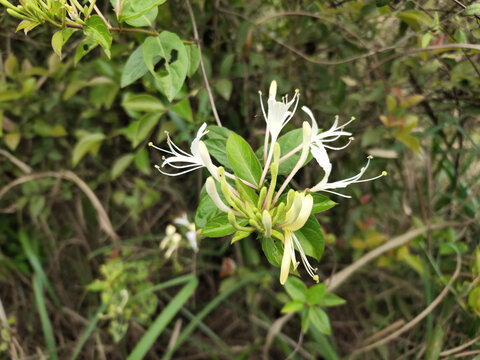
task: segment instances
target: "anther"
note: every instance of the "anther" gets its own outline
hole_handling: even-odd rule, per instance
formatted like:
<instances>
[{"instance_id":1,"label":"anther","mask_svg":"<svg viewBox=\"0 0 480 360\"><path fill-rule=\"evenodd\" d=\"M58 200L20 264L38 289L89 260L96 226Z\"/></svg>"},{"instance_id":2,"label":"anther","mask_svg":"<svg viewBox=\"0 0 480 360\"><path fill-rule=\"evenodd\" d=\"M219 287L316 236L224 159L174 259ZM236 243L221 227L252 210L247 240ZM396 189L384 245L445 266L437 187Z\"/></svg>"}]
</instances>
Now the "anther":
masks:
<instances>
[{"instance_id":1,"label":"anther","mask_svg":"<svg viewBox=\"0 0 480 360\"><path fill-rule=\"evenodd\" d=\"M373 159L373 156L372 155L368 155L367 159L371 159L369 160Z\"/></svg>"},{"instance_id":2,"label":"anther","mask_svg":"<svg viewBox=\"0 0 480 360\"><path fill-rule=\"evenodd\" d=\"M356 119L353 115L351 118L351 121L357 120Z\"/></svg>"},{"instance_id":3,"label":"anther","mask_svg":"<svg viewBox=\"0 0 480 360\"><path fill-rule=\"evenodd\" d=\"M154 143L150 142L149 141L148 146L153 146L153 144Z\"/></svg>"},{"instance_id":4,"label":"anther","mask_svg":"<svg viewBox=\"0 0 480 360\"><path fill-rule=\"evenodd\" d=\"M387 172L386 171L382 171L382 176L387 176Z\"/></svg>"}]
</instances>

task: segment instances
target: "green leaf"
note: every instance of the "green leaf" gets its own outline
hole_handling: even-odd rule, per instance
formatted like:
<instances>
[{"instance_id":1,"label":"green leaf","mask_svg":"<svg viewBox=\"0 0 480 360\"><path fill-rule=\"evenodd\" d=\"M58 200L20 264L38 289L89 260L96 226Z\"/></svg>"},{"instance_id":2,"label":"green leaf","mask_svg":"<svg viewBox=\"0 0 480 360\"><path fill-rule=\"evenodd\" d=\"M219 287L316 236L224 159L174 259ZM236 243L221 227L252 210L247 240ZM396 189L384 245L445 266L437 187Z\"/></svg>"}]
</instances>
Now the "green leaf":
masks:
<instances>
[{"instance_id":1,"label":"green leaf","mask_svg":"<svg viewBox=\"0 0 480 360\"><path fill-rule=\"evenodd\" d=\"M212 156L222 165L227 169L230 169L230 165L226 154L226 139L222 139L216 138L214 139L208 139L204 140L204 142L211 156Z\"/></svg>"},{"instance_id":2,"label":"green leaf","mask_svg":"<svg viewBox=\"0 0 480 360\"><path fill-rule=\"evenodd\" d=\"M151 174L151 168L147 150L144 148L142 148L137 151L135 155L134 162L138 170L147 175Z\"/></svg>"},{"instance_id":3,"label":"green leaf","mask_svg":"<svg viewBox=\"0 0 480 360\"><path fill-rule=\"evenodd\" d=\"M122 103L123 107L128 110L140 111L151 112L165 112L165 107L162 102L155 97L151 95L145 94L138 94L125 99Z\"/></svg>"},{"instance_id":4,"label":"green leaf","mask_svg":"<svg viewBox=\"0 0 480 360\"><path fill-rule=\"evenodd\" d=\"M52 47L54 51L58 56L60 58L62 57L63 37L63 32L64 31L60 30L56 32L55 32L52 37L51 42Z\"/></svg>"},{"instance_id":5,"label":"green leaf","mask_svg":"<svg viewBox=\"0 0 480 360\"><path fill-rule=\"evenodd\" d=\"M187 75L188 77L192 77L195 73L200 63L200 52L197 46L195 45L186 45L185 47L187 52L188 58L188 66Z\"/></svg>"},{"instance_id":6,"label":"green leaf","mask_svg":"<svg viewBox=\"0 0 480 360\"><path fill-rule=\"evenodd\" d=\"M311 214L313 214L325 211L331 208L336 205L338 204L336 203L325 196L322 195L317 193L310 193L310 194L313 198L313 205Z\"/></svg>"},{"instance_id":7,"label":"green leaf","mask_svg":"<svg viewBox=\"0 0 480 360\"><path fill-rule=\"evenodd\" d=\"M268 260L271 264L277 267L280 267L282 261L283 253L283 249L282 245L280 241L274 238L267 238L263 237L262 240L262 249Z\"/></svg>"},{"instance_id":8,"label":"green leaf","mask_svg":"<svg viewBox=\"0 0 480 360\"><path fill-rule=\"evenodd\" d=\"M295 232L295 236L296 235L306 255L312 256L319 262L324 252L325 243L323 231L321 227L316 218L311 214L304 226L299 230Z\"/></svg>"},{"instance_id":9,"label":"green leaf","mask_svg":"<svg viewBox=\"0 0 480 360\"><path fill-rule=\"evenodd\" d=\"M60 124L56 124L53 126L41 119L37 119L34 124L34 132L43 137L62 137L67 135L67 133L64 127Z\"/></svg>"},{"instance_id":10,"label":"green leaf","mask_svg":"<svg viewBox=\"0 0 480 360\"><path fill-rule=\"evenodd\" d=\"M124 171L131 163L134 159L135 155L133 154L126 154L117 159L112 168L111 173L111 180L115 179L124 172Z\"/></svg>"},{"instance_id":11,"label":"green leaf","mask_svg":"<svg viewBox=\"0 0 480 360\"><path fill-rule=\"evenodd\" d=\"M125 21L130 24L131 20L137 19L150 12L154 9L166 2L166 0L126 0L121 13L119 17L119 21ZM111 1L115 7L114 1Z\"/></svg>"},{"instance_id":12,"label":"green leaf","mask_svg":"<svg viewBox=\"0 0 480 360\"><path fill-rule=\"evenodd\" d=\"M300 300L294 300L284 305L281 310L281 313L285 313L296 312L303 310L305 306L304 302Z\"/></svg>"},{"instance_id":13,"label":"green leaf","mask_svg":"<svg viewBox=\"0 0 480 360\"><path fill-rule=\"evenodd\" d=\"M186 120L190 122L193 122L193 116L192 111L188 97L185 97L169 109L174 112Z\"/></svg>"},{"instance_id":14,"label":"green leaf","mask_svg":"<svg viewBox=\"0 0 480 360\"><path fill-rule=\"evenodd\" d=\"M293 300L299 300L303 302L307 301L306 300L306 296L307 288L303 281L295 277L289 276L291 277L288 277L287 281L284 286L287 293Z\"/></svg>"},{"instance_id":15,"label":"green leaf","mask_svg":"<svg viewBox=\"0 0 480 360\"><path fill-rule=\"evenodd\" d=\"M4 137L4 141L8 148L13 151L14 150L16 149L21 139L21 136L19 132L18 131L14 131L14 132L7 133Z\"/></svg>"},{"instance_id":16,"label":"green leaf","mask_svg":"<svg viewBox=\"0 0 480 360\"><path fill-rule=\"evenodd\" d=\"M145 64L143 56L143 47L141 44L129 57L122 72L121 79L121 88L129 85L140 78L148 72L148 69Z\"/></svg>"},{"instance_id":17,"label":"green leaf","mask_svg":"<svg viewBox=\"0 0 480 360\"><path fill-rule=\"evenodd\" d=\"M140 144L147 137L150 132L158 123L160 117L161 117L162 113L147 113L140 118L137 125L132 145L133 149Z\"/></svg>"},{"instance_id":18,"label":"green leaf","mask_svg":"<svg viewBox=\"0 0 480 360\"><path fill-rule=\"evenodd\" d=\"M178 94L183 84L186 77L188 66L188 55L184 45L180 38L175 34L164 30L158 37L148 37L143 44L143 57L146 66L158 82L161 91L165 94L169 101L173 101L174 97ZM162 58L164 61L164 69L157 72L154 67ZM176 59L172 58L176 53Z\"/></svg>"},{"instance_id":19,"label":"green leaf","mask_svg":"<svg viewBox=\"0 0 480 360\"><path fill-rule=\"evenodd\" d=\"M72 155L72 164L74 168L81 159L85 156L88 151L95 155L105 137L104 133L94 133L90 134L84 136L78 141L73 150Z\"/></svg>"},{"instance_id":20,"label":"green leaf","mask_svg":"<svg viewBox=\"0 0 480 360\"><path fill-rule=\"evenodd\" d=\"M226 100L228 101L230 98L232 92L233 86L232 82L230 80L226 79L222 79L214 83L214 88L216 92Z\"/></svg>"},{"instance_id":21,"label":"green leaf","mask_svg":"<svg viewBox=\"0 0 480 360\"><path fill-rule=\"evenodd\" d=\"M112 41L112 37L105 23L99 15L93 15L86 21L84 31L85 35L90 38L97 43L102 46L108 58L112 57L111 56L111 52L110 50Z\"/></svg>"},{"instance_id":22,"label":"green leaf","mask_svg":"<svg viewBox=\"0 0 480 360\"><path fill-rule=\"evenodd\" d=\"M249 236L253 231L244 231L238 230L234 235L232 238L231 243L232 244L235 242L245 238Z\"/></svg>"},{"instance_id":23,"label":"green leaf","mask_svg":"<svg viewBox=\"0 0 480 360\"><path fill-rule=\"evenodd\" d=\"M258 188L262 172L262 168L258 159L248 143L240 136L231 131L226 144L226 150L229 163L235 174L242 179L254 185Z\"/></svg>"},{"instance_id":24,"label":"green leaf","mask_svg":"<svg viewBox=\"0 0 480 360\"><path fill-rule=\"evenodd\" d=\"M229 223L227 213L221 213L210 220L209 220L205 226L202 231L202 235L206 237L221 237L229 235L235 232L237 230ZM241 226L245 226L248 222L244 219L237 219L237 221Z\"/></svg>"},{"instance_id":25,"label":"green leaf","mask_svg":"<svg viewBox=\"0 0 480 360\"><path fill-rule=\"evenodd\" d=\"M305 334L308 330L310 325L310 314L311 308L309 307L302 312L301 325L302 330Z\"/></svg>"},{"instance_id":26,"label":"green leaf","mask_svg":"<svg viewBox=\"0 0 480 360\"><path fill-rule=\"evenodd\" d=\"M463 13L463 15L468 16L473 15L480 16L480 4L476 3L477 4L473 4L466 7Z\"/></svg>"},{"instance_id":27,"label":"green leaf","mask_svg":"<svg viewBox=\"0 0 480 360\"><path fill-rule=\"evenodd\" d=\"M12 90L6 90L4 91L0 91L0 102L5 101L9 101L19 99L22 95L20 92Z\"/></svg>"},{"instance_id":28,"label":"green leaf","mask_svg":"<svg viewBox=\"0 0 480 360\"><path fill-rule=\"evenodd\" d=\"M30 215L34 218L37 218L45 208L45 196L35 195L30 199L29 206Z\"/></svg>"},{"instance_id":29,"label":"green leaf","mask_svg":"<svg viewBox=\"0 0 480 360\"><path fill-rule=\"evenodd\" d=\"M336 295L327 293L327 294L323 295L325 296L316 304L322 307L329 307L342 305L346 303L346 301Z\"/></svg>"},{"instance_id":30,"label":"green leaf","mask_svg":"<svg viewBox=\"0 0 480 360\"><path fill-rule=\"evenodd\" d=\"M306 299L307 303L311 305L315 305L319 304L319 303L325 295L326 293L326 285L327 284L323 283L321 284L317 284L310 287L306 292Z\"/></svg>"},{"instance_id":31,"label":"green leaf","mask_svg":"<svg viewBox=\"0 0 480 360\"><path fill-rule=\"evenodd\" d=\"M98 44L98 43L87 37L77 46L76 52L74 58L74 66L76 66L81 59L99 45Z\"/></svg>"},{"instance_id":32,"label":"green leaf","mask_svg":"<svg viewBox=\"0 0 480 360\"><path fill-rule=\"evenodd\" d=\"M148 26L152 27L155 20L158 14L158 9L159 8L155 7L146 13L136 18L126 20L126 23L131 26L136 27L141 27Z\"/></svg>"},{"instance_id":33,"label":"green leaf","mask_svg":"<svg viewBox=\"0 0 480 360\"><path fill-rule=\"evenodd\" d=\"M418 10L407 10L402 12L397 15L398 18L403 21L415 30L417 31L421 29L421 23L430 27L433 25L433 19L426 13L422 11Z\"/></svg>"},{"instance_id":34,"label":"green leaf","mask_svg":"<svg viewBox=\"0 0 480 360\"><path fill-rule=\"evenodd\" d=\"M224 127L220 127L211 125L207 127L208 132L207 135L208 139L204 141L210 154L221 164L227 169L230 169L230 165L226 153L226 143L231 131Z\"/></svg>"},{"instance_id":35,"label":"green leaf","mask_svg":"<svg viewBox=\"0 0 480 360\"><path fill-rule=\"evenodd\" d=\"M161 312L155 320L154 320L128 357L127 360L139 360L143 359L156 340L171 321L179 310L187 301L194 292L198 284L197 278L193 277L177 294Z\"/></svg>"},{"instance_id":36,"label":"green leaf","mask_svg":"<svg viewBox=\"0 0 480 360\"><path fill-rule=\"evenodd\" d=\"M253 204L255 205L257 203L258 199L258 195L256 191L250 187L249 187L242 182L237 178L235 180L235 184L238 191L242 200L245 201L249 201Z\"/></svg>"},{"instance_id":37,"label":"green leaf","mask_svg":"<svg viewBox=\"0 0 480 360\"><path fill-rule=\"evenodd\" d=\"M330 323L328 316L325 311L317 307L313 307L311 308L310 309L309 316L309 320L312 325L318 330L322 333L325 334L329 335L331 334L331 330Z\"/></svg>"},{"instance_id":38,"label":"green leaf","mask_svg":"<svg viewBox=\"0 0 480 360\"><path fill-rule=\"evenodd\" d=\"M435 360L439 359L444 343L444 337L445 333L443 328L441 325L437 324L432 334L432 336L428 343L426 351L425 360Z\"/></svg>"}]
</instances>

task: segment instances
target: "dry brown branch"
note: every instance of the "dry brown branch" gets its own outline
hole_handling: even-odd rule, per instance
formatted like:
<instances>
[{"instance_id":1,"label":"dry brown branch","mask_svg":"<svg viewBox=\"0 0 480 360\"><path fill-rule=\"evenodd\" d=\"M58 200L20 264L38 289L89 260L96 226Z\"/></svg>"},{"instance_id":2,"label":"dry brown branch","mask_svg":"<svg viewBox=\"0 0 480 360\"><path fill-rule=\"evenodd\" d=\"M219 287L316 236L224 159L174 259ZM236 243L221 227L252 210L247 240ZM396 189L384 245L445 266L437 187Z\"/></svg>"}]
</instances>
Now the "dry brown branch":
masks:
<instances>
[{"instance_id":1,"label":"dry brown branch","mask_svg":"<svg viewBox=\"0 0 480 360\"><path fill-rule=\"evenodd\" d=\"M115 247L119 249L119 237L114 230L109 218L101 203L93 191L88 186L85 182L74 173L68 170L57 172L45 172L27 175L21 177L9 183L0 190L0 199L10 190L14 187L30 181L42 178L50 177L69 180L75 183L90 200L98 215L98 220L101 228L110 236Z\"/></svg>"},{"instance_id":2,"label":"dry brown branch","mask_svg":"<svg viewBox=\"0 0 480 360\"><path fill-rule=\"evenodd\" d=\"M355 262L339 272L329 279L327 280L328 284L327 290L331 292L338 288L341 284L359 269L374 259L391 250L402 246L412 240L416 237L428 231L441 229L450 226L461 225L457 222L442 222L436 224L428 225L417 229L413 229L404 234L394 238L364 255Z\"/></svg>"},{"instance_id":3,"label":"dry brown branch","mask_svg":"<svg viewBox=\"0 0 480 360\"><path fill-rule=\"evenodd\" d=\"M451 349L442 351L440 354L440 356L448 356L456 353L463 350L472 345L478 341L480 341L480 336L477 337L471 340L464 344L463 344Z\"/></svg>"},{"instance_id":4,"label":"dry brown branch","mask_svg":"<svg viewBox=\"0 0 480 360\"><path fill-rule=\"evenodd\" d=\"M215 103L206 72L204 64L203 59L200 40L195 19L194 13L189 0L186 0L186 3L193 29L194 35L194 39L197 45L200 55L200 65L204 81L211 105L213 114L215 119L218 126L222 126L215 104Z\"/></svg>"},{"instance_id":5,"label":"dry brown branch","mask_svg":"<svg viewBox=\"0 0 480 360\"><path fill-rule=\"evenodd\" d=\"M398 330L384 338L372 344L356 350L351 354L353 356L373 349L389 342L415 326L429 314L438 306L450 290L450 288L453 283L457 278L460 272L461 268L461 256L457 253L457 263L455 271L451 278L447 284L440 293L422 312L409 322Z\"/></svg>"},{"instance_id":6,"label":"dry brown branch","mask_svg":"<svg viewBox=\"0 0 480 360\"><path fill-rule=\"evenodd\" d=\"M0 155L2 155L12 162L15 165L21 170L25 173L30 174L32 171L31 167L26 164L8 152L2 149L0 149Z\"/></svg>"}]
</instances>

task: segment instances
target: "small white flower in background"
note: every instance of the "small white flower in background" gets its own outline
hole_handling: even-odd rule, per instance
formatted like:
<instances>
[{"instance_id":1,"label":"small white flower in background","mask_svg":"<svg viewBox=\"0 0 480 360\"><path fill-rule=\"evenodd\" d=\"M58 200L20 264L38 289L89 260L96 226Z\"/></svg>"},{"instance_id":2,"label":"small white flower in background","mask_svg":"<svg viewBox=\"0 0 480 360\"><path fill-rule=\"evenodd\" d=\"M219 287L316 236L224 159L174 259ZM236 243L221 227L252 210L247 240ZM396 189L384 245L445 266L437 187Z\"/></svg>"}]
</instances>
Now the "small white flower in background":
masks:
<instances>
[{"instance_id":1,"label":"small white flower in background","mask_svg":"<svg viewBox=\"0 0 480 360\"><path fill-rule=\"evenodd\" d=\"M190 246L194 251L194 252L198 252L197 235L195 225L195 223L188 220L187 215L184 211L180 216L174 219L173 222L174 224L183 226L187 228L188 230L185 235L188 241Z\"/></svg>"},{"instance_id":2,"label":"small white flower in background","mask_svg":"<svg viewBox=\"0 0 480 360\"><path fill-rule=\"evenodd\" d=\"M206 131L207 124L203 123L191 145L191 154L189 154L176 145L171 139L167 132L167 143L170 150L163 149L154 145L150 141L149 146L172 156L167 158L163 157L163 162L161 166L155 165L158 171L165 175L174 176L178 176L201 168L206 167L215 179L218 179L217 168L212 162L210 155L204 142L200 140L208 131ZM176 169L186 169L177 173L168 173L163 171L162 169L166 164Z\"/></svg>"},{"instance_id":3,"label":"small white flower in background","mask_svg":"<svg viewBox=\"0 0 480 360\"><path fill-rule=\"evenodd\" d=\"M176 227L170 224L166 226L166 234L164 238L161 242L160 244L160 248L161 250L165 250L167 248L165 255L166 258L170 258L172 255L179 247L182 237L179 233L176 232Z\"/></svg>"}]
</instances>

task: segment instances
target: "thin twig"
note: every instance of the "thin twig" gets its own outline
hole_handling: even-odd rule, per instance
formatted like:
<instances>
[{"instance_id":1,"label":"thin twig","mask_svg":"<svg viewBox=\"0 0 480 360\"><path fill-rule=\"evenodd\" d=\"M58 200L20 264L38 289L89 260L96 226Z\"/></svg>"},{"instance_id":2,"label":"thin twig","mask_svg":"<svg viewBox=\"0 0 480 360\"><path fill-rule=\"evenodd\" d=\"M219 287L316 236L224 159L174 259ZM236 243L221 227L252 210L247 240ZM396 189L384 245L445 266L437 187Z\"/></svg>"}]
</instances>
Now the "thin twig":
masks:
<instances>
[{"instance_id":1,"label":"thin twig","mask_svg":"<svg viewBox=\"0 0 480 360\"><path fill-rule=\"evenodd\" d=\"M186 0L186 3L193 29L194 35L194 39L197 45L200 55L200 65L205 84L206 88L210 101L212 109L213 114L216 122L218 126L222 126L220 119L218 115L213 96L209 83L204 64L203 59L200 40L192 7L189 0Z\"/></svg>"},{"instance_id":2,"label":"thin twig","mask_svg":"<svg viewBox=\"0 0 480 360\"><path fill-rule=\"evenodd\" d=\"M370 350L387 343L392 340L396 338L405 332L409 330L415 326L423 319L431 313L436 306L438 306L450 290L451 286L458 276L460 272L461 268L461 256L457 253L457 263L455 271L450 280L439 295L432 301L430 305L426 307L423 311L408 323L398 330L386 337L372 344L356 350L351 354L352 356Z\"/></svg>"},{"instance_id":3,"label":"thin twig","mask_svg":"<svg viewBox=\"0 0 480 360\"><path fill-rule=\"evenodd\" d=\"M97 197L87 184L74 173L68 170L65 171L55 172L51 171L27 175L21 177L4 186L0 191L0 199L10 190L14 187L29 181L47 177L51 177L70 180L76 184L90 200L97 213L100 226L111 238L116 249L120 247L119 237L116 233L105 210Z\"/></svg>"},{"instance_id":4,"label":"thin twig","mask_svg":"<svg viewBox=\"0 0 480 360\"><path fill-rule=\"evenodd\" d=\"M406 233L394 238L389 241L364 255L351 265L337 273L328 280L328 291L331 292L337 288L347 279L359 269L369 262L388 251L399 247L407 243L416 237L428 231L441 229L450 226L461 225L457 222L441 222L441 223L424 226L420 228L411 230Z\"/></svg>"},{"instance_id":5,"label":"thin twig","mask_svg":"<svg viewBox=\"0 0 480 360\"><path fill-rule=\"evenodd\" d=\"M13 155L6 151L2 149L0 149L0 155L2 155L12 162L14 164L23 171L23 172L28 174L32 172L32 168L17 158Z\"/></svg>"},{"instance_id":6,"label":"thin twig","mask_svg":"<svg viewBox=\"0 0 480 360\"><path fill-rule=\"evenodd\" d=\"M464 344L463 344L451 349L442 351L439 355L442 356L448 356L456 353L472 345L478 341L480 341L480 336L477 337L471 340Z\"/></svg>"}]
</instances>

